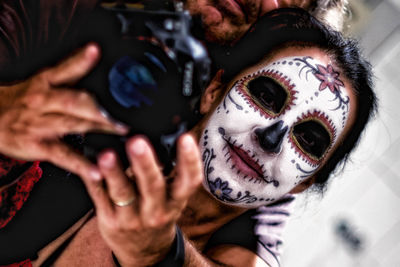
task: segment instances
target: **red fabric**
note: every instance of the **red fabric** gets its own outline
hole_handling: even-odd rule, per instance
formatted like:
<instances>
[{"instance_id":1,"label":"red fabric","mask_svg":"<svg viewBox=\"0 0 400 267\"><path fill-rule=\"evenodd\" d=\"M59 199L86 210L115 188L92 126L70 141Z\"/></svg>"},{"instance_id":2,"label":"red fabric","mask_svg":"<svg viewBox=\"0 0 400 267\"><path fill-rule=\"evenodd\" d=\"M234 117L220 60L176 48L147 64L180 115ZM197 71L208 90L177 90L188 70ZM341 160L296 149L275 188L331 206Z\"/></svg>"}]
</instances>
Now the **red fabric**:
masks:
<instances>
[{"instance_id":1,"label":"red fabric","mask_svg":"<svg viewBox=\"0 0 400 267\"><path fill-rule=\"evenodd\" d=\"M32 163L32 164L20 177L16 177L16 182L2 190L0 193L0 228L5 227L8 223L22 207L24 203L27 199L35 183L40 179L42 175L42 171L39 165L39 161L37 161ZM14 160L0 155L0 179L14 168L17 168L26 163L26 162L18 160Z\"/></svg>"},{"instance_id":2,"label":"red fabric","mask_svg":"<svg viewBox=\"0 0 400 267\"><path fill-rule=\"evenodd\" d=\"M32 263L31 263L30 259L29 259L22 261L22 262L10 264L11 265L0 265L0 267L32 267Z\"/></svg>"},{"instance_id":3,"label":"red fabric","mask_svg":"<svg viewBox=\"0 0 400 267\"><path fill-rule=\"evenodd\" d=\"M0 178L5 175L12 169L15 167L18 167L26 163L26 161L12 159L7 157L0 154Z\"/></svg>"}]
</instances>

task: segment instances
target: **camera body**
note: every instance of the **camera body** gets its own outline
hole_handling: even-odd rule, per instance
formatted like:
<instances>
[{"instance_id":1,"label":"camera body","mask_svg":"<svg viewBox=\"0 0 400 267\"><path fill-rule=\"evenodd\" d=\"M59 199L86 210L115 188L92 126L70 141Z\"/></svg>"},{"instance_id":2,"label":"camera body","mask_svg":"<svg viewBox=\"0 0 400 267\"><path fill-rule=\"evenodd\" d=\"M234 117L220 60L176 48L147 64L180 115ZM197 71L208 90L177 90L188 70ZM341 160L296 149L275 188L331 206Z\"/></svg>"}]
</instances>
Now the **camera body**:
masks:
<instances>
[{"instance_id":1,"label":"camera body","mask_svg":"<svg viewBox=\"0 0 400 267\"><path fill-rule=\"evenodd\" d=\"M183 133L193 127L199 118L197 106L202 93L209 81L211 63L205 46L191 34L191 18L188 12L183 10L173 11L147 11L139 9L121 8L103 8L100 25L108 25L103 29L106 33L98 32L94 40L100 43L102 51L102 59L92 73L81 82L81 86L87 88L95 97L101 109L114 120L130 127L130 133L124 137L109 134L95 133L90 133L86 136L84 149L85 155L94 161L98 153L105 149L110 148L116 150L126 167L128 163L125 153L124 143L128 137L137 134L142 134L148 137L152 143L162 164L166 168L171 167L174 159L175 141Z\"/></svg>"}]
</instances>

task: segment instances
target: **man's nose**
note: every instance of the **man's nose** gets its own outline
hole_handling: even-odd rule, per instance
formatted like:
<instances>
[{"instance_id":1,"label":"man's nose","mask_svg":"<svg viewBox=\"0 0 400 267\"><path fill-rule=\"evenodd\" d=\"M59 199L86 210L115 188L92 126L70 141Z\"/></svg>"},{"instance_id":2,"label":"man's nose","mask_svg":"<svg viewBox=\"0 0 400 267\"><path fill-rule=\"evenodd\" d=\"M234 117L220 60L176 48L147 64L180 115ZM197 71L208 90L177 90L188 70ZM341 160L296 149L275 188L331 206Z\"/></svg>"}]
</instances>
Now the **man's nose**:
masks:
<instances>
[{"instance_id":1,"label":"man's nose","mask_svg":"<svg viewBox=\"0 0 400 267\"><path fill-rule=\"evenodd\" d=\"M281 146L283 139L284 136L288 129L288 125L283 128L282 129L283 123L282 119L272 125L264 128L259 128L255 129L255 133L258 139L258 141L260 145L266 152L278 154L281 150Z\"/></svg>"}]
</instances>

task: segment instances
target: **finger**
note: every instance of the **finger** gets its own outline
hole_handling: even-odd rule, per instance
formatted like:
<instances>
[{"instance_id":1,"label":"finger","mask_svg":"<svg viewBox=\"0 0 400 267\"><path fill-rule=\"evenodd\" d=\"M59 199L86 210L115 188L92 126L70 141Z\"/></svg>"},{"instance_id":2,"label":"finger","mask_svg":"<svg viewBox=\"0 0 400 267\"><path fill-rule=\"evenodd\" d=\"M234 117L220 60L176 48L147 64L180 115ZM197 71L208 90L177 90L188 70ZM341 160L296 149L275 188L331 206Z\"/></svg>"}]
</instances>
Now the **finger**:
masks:
<instances>
[{"instance_id":1,"label":"finger","mask_svg":"<svg viewBox=\"0 0 400 267\"><path fill-rule=\"evenodd\" d=\"M76 53L66 59L53 68L46 70L46 74L50 83L55 86L66 85L72 85L88 74L98 61L100 57L100 50L98 46L93 43L87 45Z\"/></svg>"},{"instance_id":2,"label":"finger","mask_svg":"<svg viewBox=\"0 0 400 267\"><path fill-rule=\"evenodd\" d=\"M106 220L112 220L115 216L113 205L110 200L106 189L104 185L102 177L100 171L94 168L91 175L86 177L82 176L81 177L92 200L94 204L96 211L97 216L101 219Z\"/></svg>"},{"instance_id":3,"label":"finger","mask_svg":"<svg viewBox=\"0 0 400 267\"><path fill-rule=\"evenodd\" d=\"M105 115L100 109L98 105L92 96L88 92L81 90L72 90L67 88L63 89L58 88L55 90L50 90L46 92L45 100L42 109L43 113L58 113L67 114L82 118L104 123L113 124Z\"/></svg>"},{"instance_id":4,"label":"finger","mask_svg":"<svg viewBox=\"0 0 400 267\"><path fill-rule=\"evenodd\" d=\"M141 198L141 203L140 212L142 217L150 222L154 219L157 219L164 210L166 199L166 187L163 175L158 164L155 156L149 144L145 139L138 137L134 137L127 141L127 149L133 172L136 178L137 185Z\"/></svg>"},{"instance_id":5,"label":"finger","mask_svg":"<svg viewBox=\"0 0 400 267\"><path fill-rule=\"evenodd\" d=\"M185 134L179 138L178 142L177 165L177 175L173 182L171 186L171 196L173 205L177 205L182 207L188 199L194 192L202 181L203 179L203 167L198 146L193 137L189 134Z\"/></svg>"},{"instance_id":6,"label":"finger","mask_svg":"<svg viewBox=\"0 0 400 267\"><path fill-rule=\"evenodd\" d=\"M106 123L101 123L97 122L65 115L61 114L48 114L35 119L35 122L31 122L30 127L30 134L35 135L42 137L46 137L51 138L61 136L67 134L71 134L84 133L92 131L99 131L103 132L123 135L127 133L127 129L122 126L120 127L112 124Z\"/></svg>"},{"instance_id":7,"label":"finger","mask_svg":"<svg viewBox=\"0 0 400 267\"><path fill-rule=\"evenodd\" d=\"M107 186L107 190L109 195L110 200L115 203L122 202L128 202L134 198L136 194L132 184L126 176L122 168L117 159L115 152L109 150L104 152L99 156L98 161L101 173L104 177ZM130 218L134 215L135 199L130 205L122 207L118 207L117 205L114 205L114 209L120 214L126 218Z\"/></svg>"}]
</instances>

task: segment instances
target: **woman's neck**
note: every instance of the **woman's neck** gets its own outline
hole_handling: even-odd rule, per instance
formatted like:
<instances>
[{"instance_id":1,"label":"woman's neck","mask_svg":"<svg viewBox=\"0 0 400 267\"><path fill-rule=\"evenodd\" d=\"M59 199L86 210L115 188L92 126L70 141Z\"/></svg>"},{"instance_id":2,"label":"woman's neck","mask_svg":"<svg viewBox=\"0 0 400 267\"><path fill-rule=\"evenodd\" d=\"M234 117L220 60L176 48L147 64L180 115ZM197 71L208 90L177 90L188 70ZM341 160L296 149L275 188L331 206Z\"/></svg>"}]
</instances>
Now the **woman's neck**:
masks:
<instances>
[{"instance_id":1,"label":"woman's neck","mask_svg":"<svg viewBox=\"0 0 400 267\"><path fill-rule=\"evenodd\" d=\"M226 205L220 202L213 197L201 186L196 192L196 193L191 196L186 207L183 211L181 217L178 222L179 225L187 237L193 241L195 246L201 249L209 238L211 234L228 222L235 218L247 210L247 209Z\"/></svg>"}]
</instances>

